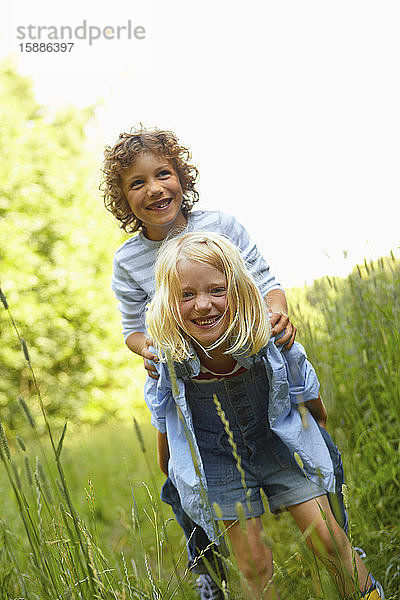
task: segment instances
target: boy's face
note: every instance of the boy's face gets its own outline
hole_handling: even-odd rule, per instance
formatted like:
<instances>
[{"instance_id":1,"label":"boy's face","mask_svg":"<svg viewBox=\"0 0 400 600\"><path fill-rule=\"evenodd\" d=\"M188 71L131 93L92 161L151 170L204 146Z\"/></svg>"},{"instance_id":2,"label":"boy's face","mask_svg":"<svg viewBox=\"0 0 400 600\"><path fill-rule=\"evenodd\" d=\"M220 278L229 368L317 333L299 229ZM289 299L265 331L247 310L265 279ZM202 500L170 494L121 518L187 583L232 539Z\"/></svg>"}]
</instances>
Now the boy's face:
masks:
<instances>
[{"instance_id":1,"label":"boy's face","mask_svg":"<svg viewBox=\"0 0 400 600\"><path fill-rule=\"evenodd\" d=\"M183 197L181 184L177 173L171 163L164 157L151 153L144 153L135 160L132 165L123 171L121 175L122 189L133 214L144 224L146 236L152 240L163 240L171 230L178 226L186 226L186 219L181 210Z\"/></svg>"},{"instance_id":2,"label":"boy's face","mask_svg":"<svg viewBox=\"0 0 400 600\"><path fill-rule=\"evenodd\" d=\"M224 274L210 265L187 259L181 259L177 266L182 292L179 308L182 320L187 332L204 347L208 347L217 340L225 333L229 317L227 309L227 281Z\"/></svg>"}]
</instances>

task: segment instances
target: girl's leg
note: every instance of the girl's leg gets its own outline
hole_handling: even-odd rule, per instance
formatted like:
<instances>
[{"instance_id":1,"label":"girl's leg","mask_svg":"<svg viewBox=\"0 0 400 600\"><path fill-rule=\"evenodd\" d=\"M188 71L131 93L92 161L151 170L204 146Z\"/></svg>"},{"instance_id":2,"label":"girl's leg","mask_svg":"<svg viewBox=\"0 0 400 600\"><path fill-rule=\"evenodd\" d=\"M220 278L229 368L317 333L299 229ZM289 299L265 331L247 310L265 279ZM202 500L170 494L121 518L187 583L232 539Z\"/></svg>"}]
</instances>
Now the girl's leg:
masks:
<instances>
[{"instance_id":1,"label":"girl's leg","mask_svg":"<svg viewBox=\"0 0 400 600\"><path fill-rule=\"evenodd\" d=\"M272 551L262 542L262 526L261 519L259 517L245 520L245 530L242 530L243 523L231 521L224 521L232 546L235 557L239 568L242 574L248 583L245 590L246 597L252 600L279 600L279 597L273 585L270 585L267 590L263 593L273 575L273 570Z\"/></svg>"},{"instance_id":2,"label":"girl's leg","mask_svg":"<svg viewBox=\"0 0 400 600\"><path fill-rule=\"evenodd\" d=\"M349 540L338 524L332 513L326 495L295 505L287 507L302 532L309 530L306 540L308 544L326 565L333 577L336 581L341 594L350 595L355 592L355 585L353 573L353 561L352 550ZM364 592L370 587L372 583L367 570L359 555L355 552L355 560L357 571L360 591Z\"/></svg>"}]
</instances>

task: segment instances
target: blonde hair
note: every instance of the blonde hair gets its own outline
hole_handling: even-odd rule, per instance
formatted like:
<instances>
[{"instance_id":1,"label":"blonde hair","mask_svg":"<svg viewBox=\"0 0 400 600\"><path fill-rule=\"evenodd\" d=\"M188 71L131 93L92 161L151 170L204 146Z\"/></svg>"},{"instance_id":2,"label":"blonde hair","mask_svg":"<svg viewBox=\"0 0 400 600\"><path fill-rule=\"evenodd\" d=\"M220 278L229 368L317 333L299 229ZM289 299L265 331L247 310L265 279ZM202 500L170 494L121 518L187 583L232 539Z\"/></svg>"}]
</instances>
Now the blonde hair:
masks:
<instances>
[{"instance_id":1,"label":"blonde hair","mask_svg":"<svg viewBox=\"0 0 400 600\"><path fill-rule=\"evenodd\" d=\"M147 310L147 322L150 334L153 338L160 352L162 361L165 352L169 352L174 360L180 362L190 357L189 335L182 320L180 312L180 303L182 299L182 290L178 270L179 260L185 259L209 265L223 273L227 280L227 306L228 322L226 332L215 342L204 350L212 350L226 341L230 344L225 353L230 354L241 352L250 355L257 353L267 343L270 336L270 330L267 306L258 289L256 282L250 274L243 259L235 245L225 236L211 232L202 231L184 234L165 241L160 248L155 265L156 292Z\"/></svg>"}]
</instances>

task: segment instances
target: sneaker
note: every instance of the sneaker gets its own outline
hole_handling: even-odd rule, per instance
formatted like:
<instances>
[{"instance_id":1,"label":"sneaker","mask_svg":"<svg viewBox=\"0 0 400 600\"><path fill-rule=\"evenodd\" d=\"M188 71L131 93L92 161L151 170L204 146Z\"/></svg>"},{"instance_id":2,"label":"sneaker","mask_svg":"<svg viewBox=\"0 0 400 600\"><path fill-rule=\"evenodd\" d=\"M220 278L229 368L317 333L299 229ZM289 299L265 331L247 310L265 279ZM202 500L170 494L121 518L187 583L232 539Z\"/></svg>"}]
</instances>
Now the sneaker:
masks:
<instances>
[{"instance_id":1,"label":"sneaker","mask_svg":"<svg viewBox=\"0 0 400 600\"><path fill-rule=\"evenodd\" d=\"M372 585L369 590L362 596L362 600L379 600L384 599L384 595L382 596L376 584ZM380 585L379 583L380 588L382 589ZM383 594L383 589L382 592Z\"/></svg>"},{"instance_id":2,"label":"sneaker","mask_svg":"<svg viewBox=\"0 0 400 600\"><path fill-rule=\"evenodd\" d=\"M226 595L225 597L223 592L218 585L217 585L209 574L202 574L197 578L196 582L196 586L199 592L201 600L224 600L230 596Z\"/></svg>"},{"instance_id":3,"label":"sneaker","mask_svg":"<svg viewBox=\"0 0 400 600\"><path fill-rule=\"evenodd\" d=\"M372 583L372 585L369 591L372 592L376 590L378 592L379 596L375 596L376 598L380 598L381 600L385 600L385 595L382 586L379 581L378 581L369 573ZM367 593L366 598L366 599L370 599ZM373 600L374 596L371 596L371 600Z\"/></svg>"},{"instance_id":4,"label":"sneaker","mask_svg":"<svg viewBox=\"0 0 400 600\"><path fill-rule=\"evenodd\" d=\"M367 600L374 600L374 598L380 598L381 600L385 600L385 595L382 586L379 581L374 578L371 573L369 573L372 583L372 585L364 597ZM354 549L358 554L363 561L366 557L366 552L360 547L354 547ZM374 591L375 595L367 595ZM377 592L380 596L376 595Z\"/></svg>"}]
</instances>

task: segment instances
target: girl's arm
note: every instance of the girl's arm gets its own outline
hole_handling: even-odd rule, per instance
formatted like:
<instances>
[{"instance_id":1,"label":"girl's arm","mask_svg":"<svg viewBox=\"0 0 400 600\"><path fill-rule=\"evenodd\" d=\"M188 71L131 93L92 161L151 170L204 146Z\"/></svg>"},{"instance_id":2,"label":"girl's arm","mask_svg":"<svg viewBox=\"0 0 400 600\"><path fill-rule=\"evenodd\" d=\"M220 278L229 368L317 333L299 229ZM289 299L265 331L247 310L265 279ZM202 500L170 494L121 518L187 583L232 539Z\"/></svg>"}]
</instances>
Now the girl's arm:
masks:
<instances>
[{"instance_id":1,"label":"girl's arm","mask_svg":"<svg viewBox=\"0 0 400 600\"><path fill-rule=\"evenodd\" d=\"M168 463L170 455L169 450L168 442L166 433L161 433L159 430L157 433L157 440L158 462L159 466L163 473L168 477Z\"/></svg>"},{"instance_id":2,"label":"girl's arm","mask_svg":"<svg viewBox=\"0 0 400 600\"><path fill-rule=\"evenodd\" d=\"M325 429L326 429L327 415L327 411L319 394L318 399L310 400L304 403L306 407L319 425Z\"/></svg>"}]
</instances>

